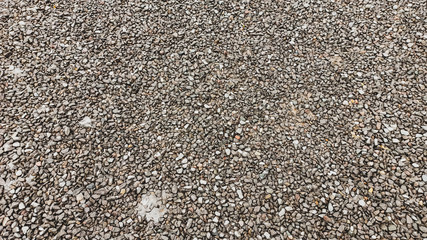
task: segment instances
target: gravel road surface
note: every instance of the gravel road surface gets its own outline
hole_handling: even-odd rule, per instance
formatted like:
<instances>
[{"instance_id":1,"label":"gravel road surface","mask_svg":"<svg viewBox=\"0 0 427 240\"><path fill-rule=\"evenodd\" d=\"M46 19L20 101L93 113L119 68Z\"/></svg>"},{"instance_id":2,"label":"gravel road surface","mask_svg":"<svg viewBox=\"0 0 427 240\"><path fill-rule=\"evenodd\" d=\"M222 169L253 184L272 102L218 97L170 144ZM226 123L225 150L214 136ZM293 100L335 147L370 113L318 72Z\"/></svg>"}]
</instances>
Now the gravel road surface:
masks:
<instances>
[{"instance_id":1,"label":"gravel road surface","mask_svg":"<svg viewBox=\"0 0 427 240\"><path fill-rule=\"evenodd\" d=\"M123 1L32 1L0 0L0 239L318 239L427 239L427 0L393 1L316 0L312 1L255 0Z\"/></svg>"}]
</instances>

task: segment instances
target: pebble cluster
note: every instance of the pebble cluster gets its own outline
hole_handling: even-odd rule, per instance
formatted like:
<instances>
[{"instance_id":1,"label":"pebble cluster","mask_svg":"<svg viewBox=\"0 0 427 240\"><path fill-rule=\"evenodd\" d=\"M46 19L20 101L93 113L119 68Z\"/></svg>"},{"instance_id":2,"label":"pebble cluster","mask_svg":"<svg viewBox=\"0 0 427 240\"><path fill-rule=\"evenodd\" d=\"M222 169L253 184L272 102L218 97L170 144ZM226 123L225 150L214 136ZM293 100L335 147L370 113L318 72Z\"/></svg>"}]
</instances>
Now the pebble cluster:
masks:
<instances>
[{"instance_id":1,"label":"pebble cluster","mask_svg":"<svg viewBox=\"0 0 427 240\"><path fill-rule=\"evenodd\" d=\"M287 1L283 0L230 0L148 1L142 0L36 1L0 0L0 239L423 239L427 239L427 33L425 1L344 0Z\"/></svg>"}]
</instances>

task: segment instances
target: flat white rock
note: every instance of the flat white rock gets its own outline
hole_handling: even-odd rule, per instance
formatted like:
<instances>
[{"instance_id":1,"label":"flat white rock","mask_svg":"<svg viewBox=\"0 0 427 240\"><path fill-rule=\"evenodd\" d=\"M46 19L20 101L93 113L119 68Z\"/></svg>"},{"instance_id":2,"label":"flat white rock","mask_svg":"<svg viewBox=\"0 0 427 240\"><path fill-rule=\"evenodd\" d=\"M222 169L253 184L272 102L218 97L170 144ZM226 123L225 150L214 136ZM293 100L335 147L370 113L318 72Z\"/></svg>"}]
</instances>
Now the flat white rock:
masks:
<instances>
[{"instance_id":1,"label":"flat white rock","mask_svg":"<svg viewBox=\"0 0 427 240\"><path fill-rule=\"evenodd\" d=\"M92 120L88 117L87 116L83 118L79 123L81 125L85 127L91 127L92 125Z\"/></svg>"},{"instance_id":2,"label":"flat white rock","mask_svg":"<svg viewBox=\"0 0 427 240\"><path fill-rule=\"evenodd\" d=\"M138 204L137 209L138 214L142 217L145 217L147 221L153 221L154 223L158 223L163 217L166 213L167 211L166 207L162 205L161 199L157 198L154 193L148 193L144 195L143 194L141 202Z\"/></svg>"}]
</instances>

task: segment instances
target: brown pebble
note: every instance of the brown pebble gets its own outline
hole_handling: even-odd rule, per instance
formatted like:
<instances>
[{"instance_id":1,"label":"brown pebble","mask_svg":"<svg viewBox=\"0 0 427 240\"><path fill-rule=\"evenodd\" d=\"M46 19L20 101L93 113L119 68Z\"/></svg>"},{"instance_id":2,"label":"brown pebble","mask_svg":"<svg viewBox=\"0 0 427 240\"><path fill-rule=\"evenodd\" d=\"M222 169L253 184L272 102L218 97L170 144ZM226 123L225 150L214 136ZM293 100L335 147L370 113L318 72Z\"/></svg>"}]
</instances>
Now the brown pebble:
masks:
<instances>
[{"instance_id":1,"label":"brown pebble","mask_svg":"<svg viewBox=\"0 0 427 240\"><path fill-rule=\"evenodd\" d=\"M333 221L331 218L326 215L322 218L327 222L332 223Z\"/></svg>"}]
</instances>

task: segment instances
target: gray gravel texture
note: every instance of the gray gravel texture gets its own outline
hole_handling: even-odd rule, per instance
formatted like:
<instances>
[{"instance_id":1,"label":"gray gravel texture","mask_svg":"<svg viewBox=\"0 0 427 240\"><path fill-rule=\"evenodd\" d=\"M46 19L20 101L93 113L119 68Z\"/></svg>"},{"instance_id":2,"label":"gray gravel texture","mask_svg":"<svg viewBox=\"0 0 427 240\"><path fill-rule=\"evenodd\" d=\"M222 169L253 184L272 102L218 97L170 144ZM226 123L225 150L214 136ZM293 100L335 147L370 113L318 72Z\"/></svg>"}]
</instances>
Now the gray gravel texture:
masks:
<instances>
[{"instance_id":1,"label":"gray gravel texture","mask_svg":"<svg viewBox=\"0 0 427 240\"><path fill-rule=\"evenodd\" d=\"M0 6L0 239L423 239L427 238L427 180L426 1L353 1L348 0L302 1L101 1L17 1L3 0Z\"/></svg>"}]
</instances>

